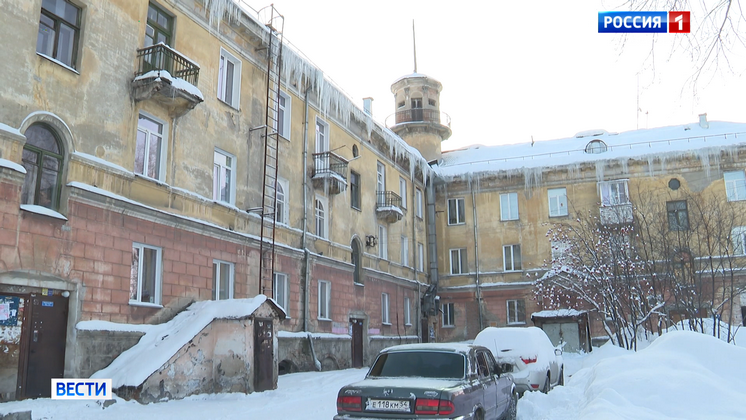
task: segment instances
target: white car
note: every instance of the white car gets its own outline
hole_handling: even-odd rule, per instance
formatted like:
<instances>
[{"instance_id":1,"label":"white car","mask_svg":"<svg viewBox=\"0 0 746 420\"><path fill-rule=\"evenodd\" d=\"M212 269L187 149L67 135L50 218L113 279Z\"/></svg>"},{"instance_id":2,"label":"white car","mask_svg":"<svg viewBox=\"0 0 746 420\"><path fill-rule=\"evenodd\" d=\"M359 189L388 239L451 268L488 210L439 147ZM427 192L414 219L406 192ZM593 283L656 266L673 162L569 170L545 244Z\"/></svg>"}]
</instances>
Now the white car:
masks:
<instances>
[{"instance_id":1,"label":"white car","mask_svg":"<svg viewBox=\"0 0 746 420\"><path fill-rule=\"evenodd\" d=\"M517 390L521 396L526 391L540 391L546 393L554 386L564 384L564 376L562 350L554 347L550 340L544 331L537 327L506 327L502 328L488 327L481 331L475 338L474 343L489 348L500 364L510 364L514 366L512 373Z\"/></svg>"}]
</instances>

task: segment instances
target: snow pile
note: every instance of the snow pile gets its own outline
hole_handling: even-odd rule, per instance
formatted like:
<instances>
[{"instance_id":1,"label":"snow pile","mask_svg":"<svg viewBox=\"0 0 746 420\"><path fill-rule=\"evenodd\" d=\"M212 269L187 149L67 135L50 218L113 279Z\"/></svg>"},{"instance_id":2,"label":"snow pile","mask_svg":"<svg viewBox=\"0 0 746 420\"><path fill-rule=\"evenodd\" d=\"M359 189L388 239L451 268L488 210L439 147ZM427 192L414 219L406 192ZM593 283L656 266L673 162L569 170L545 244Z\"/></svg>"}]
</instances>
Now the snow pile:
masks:
<instances>
[{"instance_id":1,"label":"snow pile","mask_svg":"<svg viewBox=\"0 0 746 420\"><path fill-rule=\"evenodd\" d=\"M112 379L112 387L116 389L122 386L139 386L152 374L162 367L177 352L211 322L216 319L238 319L250 316L263 303L267 300L266 296L259 295L249 299L236 299L216 301L202 301L194 303L167 323L152 326L146 330L145 334L136 345L124 352L107 367L93 374L90 378Z\"/></svg>"},{"instance_id":2,"label":"snow pile","mask_svg":"<svg viewBox=\"0 0 746 420\"><path fill-rule=\"evenodd\" d=\"M173 88L187 93L200 99L200 101L204 101L204 97L200 90L195 86L181 78L174 77L167 70L153 70L139 76L135 77L134 81L154 79L152 81L164 81L172 85Z\"/></svg>"},{"instance_id":3,"label":"snow pile","mask_svg":"<svg viewBox=\"0 0 746 420\"><path fill-rule=\"evenodd\" d=\"M544 318L567 317L578 316L586 312L574 309L558 309L556 310L545 310L538 312L532 313L531 316L533 318Z\"/></svg>"},{"instance_id":4,"label":"snow pile","mask_svg":"<svg viewBox=\"0 0 746 420\"><path fill-rule=\"evenodd\" d=\"M618 357L605 358L590 368L580 370L570 378L566 386L556 388L548 394L533 393L527 394L518 402L518 420L540 419L572 420L620 419L650 420L671 419L746 419L746 364L741 362L746 358L746 349L725 343L713 337L698 333L682 331L676 331L665 334L656 340L646 349ZM592 352L585 365L593 364L592 356L596 358L606 356Z\"/></svg>"}]
</instances>

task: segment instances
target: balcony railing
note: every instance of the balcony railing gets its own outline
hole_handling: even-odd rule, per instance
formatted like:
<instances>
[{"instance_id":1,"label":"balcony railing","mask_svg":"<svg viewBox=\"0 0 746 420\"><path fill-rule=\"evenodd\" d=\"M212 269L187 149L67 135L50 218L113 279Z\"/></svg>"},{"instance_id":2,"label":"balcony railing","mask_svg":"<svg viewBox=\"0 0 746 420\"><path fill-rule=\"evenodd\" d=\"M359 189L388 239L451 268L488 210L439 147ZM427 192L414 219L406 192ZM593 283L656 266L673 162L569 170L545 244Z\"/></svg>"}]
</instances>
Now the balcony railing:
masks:
<instances>
[{"instance_id":1,"label":"balcony railing","mask_svg":"<svg viewBox=\"0 0 746 420\"><path fill-rule=\"evenodd\" d=\"M386 120L386 124L389 128L397 124L413 122L423 122L434 123L444 125L450 128L451 124L451 119L449 115L438 110L421 108L414 108L397 111L395 114L390 115Z\"/></svg>"},{"instance_id":2,"label":"balcony railing","mask_svg":"<svg viewBox=\"0 0 746 420\"><path fill-rule=\"evenodd\" d=\"M313 176L322 175L320 176L336 174L341 177L346 181L348 168L348 161L332 152L329 151L313 154L314 162L314 172Z\"/></svg>"},{"instance_id":3,"label":"balcony railing","mask_svg":"<svg viewBox=\"0 0 746 420\"><path fill-rule=\"evenodd\" d=\"M182 79L194 86L197 86L199 74L199 66L188 58L182 55L177 51L162 43L143 48L137 50L138 68L135 76L142 75L154 70L164 70L169 72L173 77Z\"/></svg>"},{"instance_id":4,"label":"balcony railing","mask_svg":"<svg viewBox=\"0 0 746 420\"><path fill-rule=\"evenodd\" d=\"M391 207L402 208L402 201L401 197L397 194L391 191L377 191L377 209L387 207Z\"/></svg>"},{"instance_id":5,"label":"balcony railing","mask_svg":"<svg viewBox=\"0 0 746 420\"><path fill-rule=\"evenodd\" d=\"M600 220L603 225L610 225L627 224L633 222L633 208L631 203L625 203L616 205L600 207Z\"/></svg>"}]
</instances>

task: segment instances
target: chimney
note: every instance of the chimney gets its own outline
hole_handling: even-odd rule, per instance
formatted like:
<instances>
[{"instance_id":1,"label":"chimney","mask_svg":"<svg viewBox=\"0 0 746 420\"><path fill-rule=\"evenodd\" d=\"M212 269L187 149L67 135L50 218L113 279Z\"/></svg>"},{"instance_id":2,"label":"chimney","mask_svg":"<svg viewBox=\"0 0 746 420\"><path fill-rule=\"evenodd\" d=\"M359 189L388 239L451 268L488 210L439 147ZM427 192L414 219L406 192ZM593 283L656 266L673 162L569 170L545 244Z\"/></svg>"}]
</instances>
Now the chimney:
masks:
<instances>
[{"instance_id":1,"label":"chimney","mask_svg":"<svg viewBox=\"0 0 746 420\"><path fill-rule=\"evenodd\" d=\"M705 113L701 114L699 114L699 123L700 127L705 128L705 129L709 128L709 123L707 120L707 114Z\"/></svg>"},{"instance_id":2,"label":"chimney","mask_svg":"<svg viewBox=\"0 0 746 420\"><path fill-rule=\"evenodd\" d=\"M373 98L369 97L365 98L363 98L363 104L364 112L367 114L372 116L372 104Z\"/></svg>"}]
</instances>

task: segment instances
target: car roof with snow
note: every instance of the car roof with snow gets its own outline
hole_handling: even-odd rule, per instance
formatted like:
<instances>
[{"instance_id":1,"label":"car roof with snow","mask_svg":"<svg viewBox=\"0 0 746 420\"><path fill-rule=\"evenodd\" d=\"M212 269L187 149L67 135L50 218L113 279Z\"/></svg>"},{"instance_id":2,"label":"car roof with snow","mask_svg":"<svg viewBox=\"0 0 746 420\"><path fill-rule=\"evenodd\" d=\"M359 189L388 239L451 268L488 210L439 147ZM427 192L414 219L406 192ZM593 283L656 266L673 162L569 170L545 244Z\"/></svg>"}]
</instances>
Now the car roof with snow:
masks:
<instances>
[{"instance_id":1,"label":"car roof with snow","mask_svg":"<svg viewBox=\"0 0 746 420\"><path fill-rule=\"evenodd\" d=\"M554 357L553 345L542 329L533 326L531 327L488 327L481 331L474 340L474 344L485 346L491 350L496 357L509 356L534 355L550 358Z\"/></svg>"},{"instance_id":2,"label":"car roof with snow","mask_svg":"<svg viewBox=\"0 0 746 420\"><path fill-rule=\"evenodd\" d=\"M410 351L420 350L435 351L447 351L464 353L468 353L470 349L474 347L474 345L462 343L416 343L414 344L405 344L388 347L382 350L381 352Z\"/></svg>"}]
</instances>

